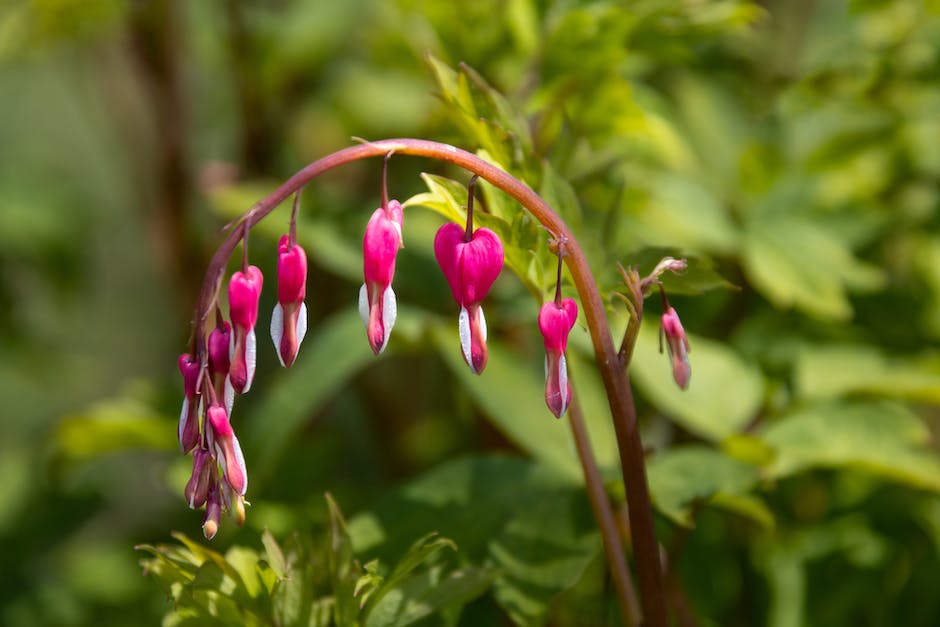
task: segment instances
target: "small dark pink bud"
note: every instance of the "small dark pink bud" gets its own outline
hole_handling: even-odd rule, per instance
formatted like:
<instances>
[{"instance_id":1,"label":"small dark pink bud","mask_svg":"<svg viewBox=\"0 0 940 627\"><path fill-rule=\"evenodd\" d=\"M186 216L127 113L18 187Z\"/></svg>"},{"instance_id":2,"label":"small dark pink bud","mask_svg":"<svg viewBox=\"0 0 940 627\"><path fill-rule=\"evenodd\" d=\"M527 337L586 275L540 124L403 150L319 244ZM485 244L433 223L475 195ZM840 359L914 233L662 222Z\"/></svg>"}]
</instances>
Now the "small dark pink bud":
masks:
<instances>
[{"instance_id":1,"label":"small dark pink bud","mask_svg":"<svg viewBox=\"0 0 940 627\"><path fill-rule=\"evenodd\" d=\"M234 273L229 284L229 299L230 315L234 329L230 347L230 364L229 377L235 392L241 394L249 391L255 371L256 359L256 340L254 328L257 321L259 300L263 282L262 274L256 266L249 266L245 273L239 272Z\"/></svg>"},{"instance_id":2,"label":"small dark pink bud","mask_svg":"<svg viewBox=\"0 0 940 627\"><path fill-rule=\"evenodd\" d=\"M215 480L215 475L211 476L208 490L203 528L204 535L207 540L211 540L217 533L220 525L222 508L222 499L217 480Z\"/></svg>"},{"instance_id":3,"label":"small dark pink bud","mask_svg":"<svg viewBox=\"0 0 940 627\"><path fill-rule=\"evenodd\" d=\"M686 334L677 313L673 307L669 306L661 317L660 342L660 352L662 348L662 340L665 335L667 350L672 362L673 374L675 380L681 389L687 389L690 381L691 369L688 354L690 347Z\"/></svg>"},{"instance_id":4,"label":"small dark pink bud","mask_svg":"<svg viewBox=\"0 0 940 627\"><path fill-rule=\"evenodd\" d=\"M208 340L208 365L214 388L217 396L223 398L227 413L231 414L234 398L234 390L229 379L230 363L230 352L232 341L232 332L231 325L226 321L221 321L221 326L215 328L210 334Z\"/></svg>"},{"instance_id":5,"label":"small dark pink bud","mask_svg":"<svg viewBox=\"0 0 940 627\"><path fill-rule=\"evenodd\" d=\"M578 312L577 304L572 298L565 298L560 305L551 300L543 304L538 317L539 327L543 336L546 353L545 367L546 379L545 397L547 406L558 419L564 415L571 401L572 391L568 377L565 353L569 334L575 323Z\"/></svg>"},{"instance_id":6,"label":"small dark pink bud","mask_svg":"<svg viewBox=\"0 0 940 627\"><path fill-rule=\"evenodd\" d=\"M241 448L228 419L225 409L217 404L212 404L207 411L207 419L210 426L217 459L220 461L226 481L235 493L239 495L244 495L247 489L247 470Z\"/></svg>"},{"instance_id":7,"label":"small dark pink bud","mask_svg":"<svg viewBox=\"0 0 940 627\"><path fill-rule=\"evenodd\" d=\"M271 334L281 366L289 367L293 364L307 329L307 311L304 301L307 270L307 260L303 248L296 244L291 245L289 235L283 235L279 243L278 274L278 302L273 311L271 325Z\"/></svg>"},{"instance_id":8,"label":"small dark pink bud","mask_svg":"<svg viewBox=\"0 0 940 627\"><path fill-rule=\"evenodd\" d=\"M198 391L198 384L201 366L198 361L189 354L181 354L178 360L178 367L183 377L184 383L184 398L178 426L178 438L182 452L186 453L193 449L199 441L200 429L199 420L200 398Z\"/></svg>"},{"instance_id":9,"label":"small dark pink bud","mask_svg":"<svg viewBox=\"0 0 940 627\"><path fill-rule=\"evenodd\" d=\"M208 450L200 449L194 450L193 461L193 469L191 477L184 490L184 495L188 504L191 509L196 509L202 507L206 502L208 494L209 482L209 476L213 469L214 463Z\"/></svg>"},{"instance_id":10,"label":"small dark pink bud","mask_svg":"<svg viewBox=\"0 0 940 627\"><path fill-rule=\"evenodd\" d=\"M403 245L402 238L403 210L399 202L392 199L385 207L380 207L374 212L367 225L363 239L364 281L359 294L359 311L367 330L368 340L373 351L377 356L384 350L397 316L397 303L395 294L391 287L394 275L397 252Z\"/></svg>"},{"instance_id":11,"label":"small dark pink bud","mask_svg":"<svg viewBox=\"0 0 940 627\"><path fill-rule=\"evenodd\" d=\"M503 246L497 235L489 229L481 228L474 231L470 241L465 241L467 231L456 223L447 223L438 230L434 241L435 256L450 287L455 300L461 308L458 320L459 333L463 355L472 372L479 375L485 367L488 354L486 346L486 324L481 304L501 271L504 260Z\"/></svg>"}]
</instances>

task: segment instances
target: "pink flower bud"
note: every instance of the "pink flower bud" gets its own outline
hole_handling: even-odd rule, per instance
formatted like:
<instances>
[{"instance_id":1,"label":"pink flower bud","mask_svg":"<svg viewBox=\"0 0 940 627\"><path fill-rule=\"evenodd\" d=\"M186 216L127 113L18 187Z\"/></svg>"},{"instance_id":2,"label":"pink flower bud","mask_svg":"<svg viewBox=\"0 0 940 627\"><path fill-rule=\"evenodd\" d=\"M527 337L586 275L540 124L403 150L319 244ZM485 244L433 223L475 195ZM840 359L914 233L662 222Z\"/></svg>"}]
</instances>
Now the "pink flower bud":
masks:
<instances>
[{"instance_id":1,"label":"pink flower bud","mask_svg":"<svg viewBox=\"0 0 940 627\"><path fill-rule=\"evenodd\" d=\"M377 355L384 350L397 315L397 306L396 297L391 287L394 274L397 251L402 247L402 234L403 214L401 204L393 199L384 207L377 208L367 224L363 240L364 272L364 283L359 292L359 306L360 314L367 329L367 336L373 352Z\"/></svg>"},{"instance_id":2,"label":"pink flower bud","mask_svg":"<svg viewBox=\"0 0 940 627\"><path fill-rule=\"evenodd\" d=\"M465 241L466 230L457 224L449 222L440 228L435 237L434 247L437 260L452 291L454 299L461 308L459 318L459 333L463 355L472 372L479 375L485 367L488 355L486 345L486 323L481 304L501 271L504 260L503 246L497 235L489 229L481 228L474 231L469 241Z\"/></svg>"},{"instance_id":3,"label":"pink flower bud","mask_svg":"<svg viewBox=\"0 0 940 627\"><path fill-rule=\"evenodd\" d=\"M229 377L235 391L240 394L248 392L254 376L256 361L256 340L254 328L257 321L259 300L263 282L263 276L257 267L250 265L245 273L239 272L234 273L229 284L229 301L230 315L234 329L230 347L230 366Z\"/></svg>"},{"instance_id":4,"label":"pink flower bud","mask_svg":"<svg viewBox=\"0 0 940 627\"><path fill-rule=\"evenodd\" d=\"M234 400L234 390L229 378L230 364L230 348L232 341L232 332L231 325L226 321L221 321L221 326L214 329L210 334L208 340L208 361L209 373L212 378L213 386L217 396L223 398L227 414L231 414Z\"/></svg>"},{"instance_id":5,"label":"pink flower bud","mask_svg":"<svg viewBox=\"0 0 940 627\"><path fill-rule=\"evenodd\" d=\"M216 534L219 528L221 519L222 503L219 487L214 475L212 475L208 490L206 505L206 511L203 526L204 535L207 540L211 540Z\"/></svg>"},{"instance_id":6,"label":"pink flower bud","mask_svg":"<svg viewBox=\"0 0 940 627\"><path fill-rule=\"evenodd\" d=\"M545 366L546 382L545 400L548 407L557 418L562 418L571 402L572 391L568 377L565 353L569 334L575 323L578 312L577 304L572 298L565 298L560 305L551 300L543 304L538 317L539 327L544 339L546 354Z\"/></svg>"},{"instance_id":7,"label":"pink flower bud","mask_svg":"<svg viewBox=\"0 0 940 627\"><path fill-rule=\"evenodd\" d=\"M306 255L302 247L296 244L292 246L288 235L283 235L279 243L278 274L278 303L274 309L271 322L271 334L281 366L289 367L293 364L307 329L307 310L304 302L307 267Z\"/></svg>"},{"instance_id":8,"label":"pink flower bud","mask_svg":"<svg viewBox=\"0 0 940 627\"><path fill-rule=\"evenodd\" d=\"M211 458L209 451L200 448L194 451L193 460L193 469L191 477L184 490L184 495L188 504L191 509L196 509L203 506L207 500L210 477L210 473L214 471L214 463Z\"/></svg>"},{"instance_id":9,"label":"pink flower bud","mask_svg":"<svg viewBox=\"0 0 940 627\"><path fill-rule=\"evenodd\" d=\"M195 447L199 440L200 430L199 419L200 399L198 384L201 367L199 362L189 354L181 354L178 360L178 367L183 377L184 383L184 398L178 426L178 438L182 452L187 453Z\"/></svg>"},{"instance_id":10,"label":"pink flower bud","mask_svg":"<svg viewBox=\"0 0 940 627\"><path fill-rule=\"evenodd\" d=\"M672 362L673 374L675 381L680 388L687 389L690 381L691 369L688 354L690 350L688 339L677 313L673 307L669 306L661 317L660 342L660 351L662 351L662 340L665 335L667 349Z\"/></svg>"},{"instance_id":11,"label":"pink flower bud","mask_svg":"<svg viewBox=\"0 0 940 627\"><path fill-rule=\"evenodd\" d=\"M239 495L244 495L247 489L247 470L244 459L238 440L233 431L224 408L217 404L212 404L207 411L207 417L211 430L211 440L214 444L217 458L220 462L227 482L234 492Z\"/></svg>"}]
</instances>

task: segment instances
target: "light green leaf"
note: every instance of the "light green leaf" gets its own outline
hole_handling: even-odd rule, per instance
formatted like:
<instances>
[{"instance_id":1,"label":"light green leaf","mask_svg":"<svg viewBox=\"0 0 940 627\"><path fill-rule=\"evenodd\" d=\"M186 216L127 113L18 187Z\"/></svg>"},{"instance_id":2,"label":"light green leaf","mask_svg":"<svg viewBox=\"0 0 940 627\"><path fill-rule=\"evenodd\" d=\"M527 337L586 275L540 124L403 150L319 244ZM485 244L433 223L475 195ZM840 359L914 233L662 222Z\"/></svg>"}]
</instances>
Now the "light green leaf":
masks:
<instances>
[{"instance_id":1,"label":"light green leaf","mask_svg":"<svg viewBox=\"0 0 940 627\"><path fill-rule=\"evenodd\" d=\"M353 551L345 520L338 506L328 493L325 498L328 504L329 512L329 545L328 556L330 580L334 595L335 603L334 608L334 617L337 624L350 626L359 624L359 607L354 595L355 588L359 573L353 560Z\"/></svg>"},{"instance_id":2,"label":"light green leaf","mask_svg":"<svg viewBox=\"0 0 940 627\"><path fill-rule=\"evenodd\" d=\"M864 393L936 404L940 403L940 362L934 361L895 360L890 359L873 347L860 345L838 345L824 347L806 346L799 352L795 368L795 386L799 395L805 398L830 398L855 393Z\"/></svg>"},{"instance_id":3,"label":"light green leaf","mask_svg":"<svg viewBox=\"0 0 940 627\"><path fill-rule=\"evenodd\" d=\"M639 334L630 373L645 396L669 416L691 432L711 440L721 440L739 431L756 416L763 400L764 379L756 365L750 365L726 345L696 336L689 337L691 349L689 357L693 370L688 390L682 391L674 382L670 360L666 354L659 354L658 328L653 320L647 319Z\"/></svg>"},{"instance_id":4,"label":"light green leaf","mask_svg":"<svg viewBox=\"0 0 940 627\"><path fill-rule=\"evenodd\" d=\"M492 578L492 573L489 569L474 567L467 567L442 575L439 568L427 570L409 577L402 585L383 598L378 604L365 623L369 627L395 627L409 625L429 616L433 613L464 604L479 596L488 588Z\"/></svg>"},{"instance_id":5,"label":"light green leaf","mask_svg":"<svg viewBox=\"0 0 940 627\"><path fill-rule=\"evenodd\" d=\"M871 290L880 286L884 280L881 271L855 258L850 249L834 236L821 229L818 224L786 214L757 214L748 224L744 240L743 257L745 269L750 279L759 290L778 307L795 307L820 318L843 320L853 313L847 297L847 289Z\"/></svg>"},{"instance_id":6,"label":"light green leaf","mask_svg":"<svg viewBox=\"0 0 940 627\"><path fill-rule=\"evenodd\" d=\"M460 348L455 317L453 327L435 326L432 330L432 336L443 360L496 427L508 438L534 458L544 461L574 479L580 477L580 468L568 426L563 421L555 419L546 407L544 401L544 382L538 370L523 362L515 355L505 350L495 341L488 343L489 359L483 375L474 375L463 360Z\"/></svg>"},{"instance_id":7,"label":"light green leaf","mask_svg":"<svg viewBox=\"0 0 940 627\"><path fill-rule=\"evenodd\" d=\"M704 446L692 445L676 447L654 456L648 464L648 475L652 498L657 509L678 524L689 527L693 524L692 509L697 502L712 502L720 506L724 505L737 511L752 514L761 522L772 518L764 506L754 510L746 506L740 499L752 489L758 480L757 468L732 458L719 450Z\"/></svg>"},{"instance_id":8,"label":"light green leaf","mask_svg":"<svg viewBox=\"0 0 940 627\"><path fill-rule=\"evenodd\" d=\"M285 579L288 575L288 566L283 552L272 534L265 528L261 537L265 552L267 562L279 579Z\"/></svg>"},{"instance_id":9,"label":"light green leaf","mask_svg":"<svg viewBox=\"0 0 940 627\"><path fill-rule=\"evenodd\" d=\"M760 434L767 443L776 449L776 458L767 470L768 477L777 478L785 477L813 468L857 468L892 480L940 492L940 458L926 446L930 439L930 431L917 416L901 405L885 402L832 403L815 405L795 412L767 426Z\"/></svg>"}]
</instances>

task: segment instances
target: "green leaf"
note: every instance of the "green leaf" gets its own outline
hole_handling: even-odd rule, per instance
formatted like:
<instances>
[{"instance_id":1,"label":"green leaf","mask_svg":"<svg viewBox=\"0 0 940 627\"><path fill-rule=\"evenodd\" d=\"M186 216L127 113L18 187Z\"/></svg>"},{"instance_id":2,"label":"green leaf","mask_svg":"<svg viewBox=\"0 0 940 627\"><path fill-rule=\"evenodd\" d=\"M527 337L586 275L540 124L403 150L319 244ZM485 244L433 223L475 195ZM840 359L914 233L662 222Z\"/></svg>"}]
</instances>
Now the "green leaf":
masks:
<instances>
[{"instance_id":1,"label":"green leaf","mask_svg":"<svg viewBox=\"0 0 940 627\"><path fill-rule=\"evenodd\" d=\"M767 426L759 435L776 450L776 458L767 470L768 477L777 478L785 477L813 468L856 468L892 480L935 491L940 491L940 460L927 445L931 438L929 430L917 416L903 406L887 402L869 402L839 403L834 402L820 404L796 411Z\"/></svg>"},{"instance_id":2,"label":"green leaf","mask_svg":"<svg viewBox=\"0 0 940 627\"><path fill-rule=\"evenodd\" d=\"M691 350L689 356L692 367L692 374L688 390L682 391L674 382L670 360L666 354L659 354L658 328L648 319L640 330L630 370L631 375L645 396L673 419L691 432L711 440L719 441L739 431L757 415L763 401L764 379L759 369L746 362L726 345L696 336L689 336Z\"/></svg>"},{"instance_id":3,"label":"green leaf","mask_svg":"<svg viewBox=\"0 0 940 627\"><path fill-rule=\"evenodd\" d=\"M288 565L283 552L272 534L266 528L262 534L261 538L265 551L266 558L269 565L279 579L283 579L287 577L289 572Z\"/></svg>"},{"instance_id":4,"label":"green leaf","mask_svg":"<svg viewBox=\"0 0 940 627\"><path fill-rule=\"evenodd\" d=\"M257 476L262 477L276 467L275 459L317 408L329 401L345 382L374 359L364 335L361 319L351 303L349 308L314 326L306 339L295 364L276 379L257 405L252 406L251 417L244 426L248 431L242 442L249 449L246 456L252 468L258 468Z\"/></svg>"},{"instance_id":5,"label":"green leaf","mask_svg":"<svg viewBox=\"0 0 940 627\"><path fill-rule=\"evenodd\" d=\"M824 347L806 346L798 353L795 369L795 387L801 397L813 399L830 398L856 393L866 393L895 398L936 404L940 403L940 362L933 360L889 359L875 347L860 345L838 345Z\"/></svg>"},{"instance_id":6,"label":"green leaf","mask_svg":"<svg viewBox=\"0 0 940 627\"><path fill-rule=\"evenodd\" d=\"M336 623L340 625L359 625L359 607L354 595L359 573L354 561L352 545L342 513L330 494L325 495L329 510L329 548L328 552L330 580L335 599L334 616Z\"/></svg>"},{"instance_id":7,"label":"green leaf","mask_svg":"<svg viewBox=\"0 0 940 627\"><path fill-rule=\"evenodd\" d=\"M855 258L849 248L833 235L821 229L818 223L785 214L781 215L761 213L748 222L743 249L744 267L752 283L772 302L779 307L795 307L820 318L842 320L847 318L853 313L847 297L847 289L873 290L883 284L883 275L881 271Z\"/></svg>"},{"instance_id":8,"label":"green leaf","mask_svg":"<svg viewBox=\"0 0 940 627\"><path fill-rule=\"evenodd\" d=\"M464 604L481 595L488 587L492 578L492 572L486 568L467 567L442 575L440 569L430 569L409 577L403 584L384 597L376 606L365 623L369 627L393 627L409 625L429 616L433 613Z\"/></svg>"},{"instance_id":9,"label":"green leaf","mask_svg":"<svg viewBox=\"0 0 940 627\"><path fill-rule=\"evenodd\" d=\"M493 341L488 343L489 359L483 376L473 374L464 361L460 349L455 320L452 329L439 325L432 328L432 336L443 360L491 421L515 444L532 456L557 468L573 479L580 477L580 468L568 427L563 421L555 419L544 404L544 381L539 372Z\"/></svg>"},{"instance_id":10,"label":"green leaf","mask_svg":"<svg viewBox=\"0 0 940 627\"><path fill-rule=\"evenodd\" d=\"M757 483L759 471L755 467L732 458L720 451L706 446L691 445L672 448L651 458L647 468L650 488L654 504L659 511L680 525L689 526L693 524L692 511L697 503L713 502L717 505L728 505L738 511L747 510L740 502L726 498L745 496ZM762 507L758 519L761 523L773 517Z\"/></svg>"}]
</instances>

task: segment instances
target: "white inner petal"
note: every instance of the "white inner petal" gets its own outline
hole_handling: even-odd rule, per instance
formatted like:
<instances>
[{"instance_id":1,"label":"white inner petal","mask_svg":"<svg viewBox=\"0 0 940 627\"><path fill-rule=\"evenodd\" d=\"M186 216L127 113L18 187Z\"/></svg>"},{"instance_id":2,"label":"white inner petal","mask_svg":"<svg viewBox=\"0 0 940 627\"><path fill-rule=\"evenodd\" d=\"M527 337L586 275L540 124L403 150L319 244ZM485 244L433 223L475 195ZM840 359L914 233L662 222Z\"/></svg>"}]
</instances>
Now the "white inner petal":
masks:
<instances>
[{"instance_id":1,"label":"white inner petal","mask_svg":"<svg viewBox=\"0 0 940 627\"><path fill-rule=\"evenodd\" d=\"M479 315L479 321L481 332L482 338L484 342L487 340L487 329L486 322L482 306L478 307Z\"/></svg>"},{"instance_id":2,"label":"white inner petal","mask_svg":"<svg viewBox=\"0 0 940 627\"><path fill-rule=\"evenodd\" d=\"M225 376L224 383L224 400L227 416L231 417L235 395L235 391L228 375Z\"/></svg>"},{"instance_id":3,"label":"white inner petal","mask_svg":"<svg viewBox=\"0 0 940 627\"><path fill-rule=\"evenodd\" d=\"M366 284L363 284L360 289L358 302L359 312L364 325L368 328L369 320L369 305L368 290Z\"/></svg>"},{"instance_id":4,"label":"white inner petal","mask_svg":"<svg viewBox=\"0 0 940 627\"><path fill-rule=\"evenodd\" d=\"M270 330L271 335L277 357L282 366L285 366L280 350L281 342L283 335L283 322L284 316L282 307L278 302L273 309Z\"/></svg>"},{"instance_id":5,"label":"white inner petal","mask_svg":"<svg viewBox=\"0 0 940 627\"><path fill-rule=\"evenodd\" d=\"M307 309L304 301L302 302L300 308L297 321L296 332L298 349L304 338L307 331Z\"/></svg>"},{"instance_id":6,"label":"white inner petal","mask_svg":"<svg viewBox=\"0 0 940 627\"><path fill-rule=\"evenodd\" d=\"M245 357L247 374L246 384L242 393L247 393L250 389L255 372L256 362L256 335L254 329L250 329L246 337L246 353Z\"/></svg>"},{"instance_id":7,"label":"white inner petal","mask_svg":"<svg viewBox=\"0 0 940 627\"><path fill-rule=\"evenodd\" d=\"M567 392L568 386L568 376L567 372L566 359L564 354L562 354L559 361L559 385L562 403L561 408L561 416L565 413L567 408L568 398Z\"/></svg>"},{"instance_id":8,"label":"white inner petal","mask_svg":"<svg viewBox=\"0 0 940 627\"><path fill-rule=\"evenodd\" d=\"M188 397L184 396L178 429L178 439L180 444L181 452L183 449L183 434L187 425L188 417L188 410L189 406Z\"/></svg>"},{"instance_id":9,"label":"white inner petal","mask_svg":"<svg viewBox=\"0 0 940 627\"><path fill-rule=\"evenodd\" d=\"M236 460L244 479L244 484L239 494L243 496L247 492L248 478L247 469L242 451L237 437L233 433L232 437L233 447Z\"/></svg>"},{"instance_id":10,"label":"white inner petal","mask_svg":"<svg viewBox=\"0 0 940 627\"><path fill-rule=\"evenodd\" d=\"M397 302L395 294L390 285L385 290L383 296L383 304L382 319L384 331L383 343L379 353L383 351L388 341L392 329L395 323L397 316Z\"/></svg>"},{"instance_id":11,"label":"white inner petal","mask_svg":"<svg viewBox=\"0 0 940 627\"><path fill-rule=\"evenodd\" d=\"M458 322L458 328L462 351L466 362L470 366L471 370L475 372L472 364L471 341L471 331L470 327L469 314L466 308L461 306Z\"/></svg>"}]
</instances>

